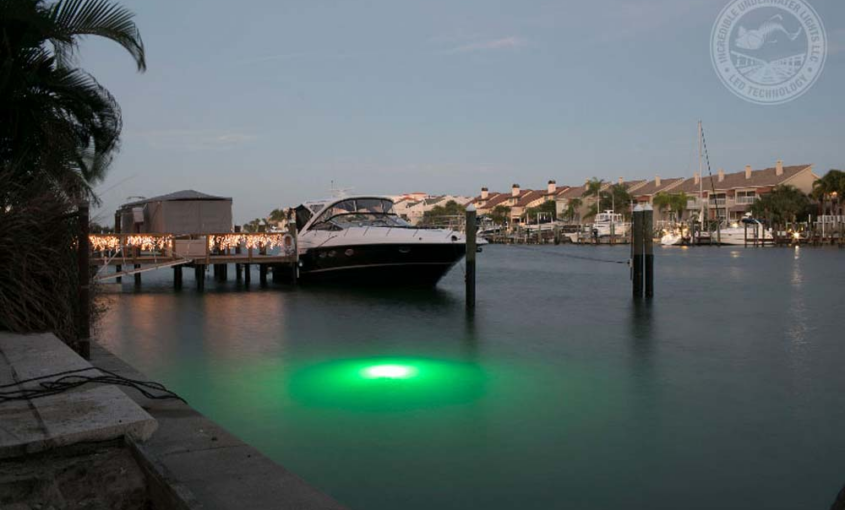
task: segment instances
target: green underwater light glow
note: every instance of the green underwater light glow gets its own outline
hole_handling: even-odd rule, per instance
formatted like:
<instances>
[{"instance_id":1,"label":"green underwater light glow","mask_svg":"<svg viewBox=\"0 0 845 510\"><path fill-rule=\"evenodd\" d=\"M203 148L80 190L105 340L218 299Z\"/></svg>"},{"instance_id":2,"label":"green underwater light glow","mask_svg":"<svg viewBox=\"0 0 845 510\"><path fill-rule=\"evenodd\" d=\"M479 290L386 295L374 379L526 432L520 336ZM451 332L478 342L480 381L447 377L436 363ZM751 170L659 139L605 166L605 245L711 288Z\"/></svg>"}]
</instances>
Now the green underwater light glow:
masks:
<instances>
[{"instance_id":1,"label":"green underwater light glow","mask_svg":"<svg viewBox=\"0 0 845 510\"><path fill-rule=\"evenodd\" d=\"M371 358L331 360L305 366L290 374L287 386L294 399L309 407L325 407L371 411L398 411L454 405L473 401L484 395L485 377L479 366L474 363L460 361L405 357L401 358Z\"/></svg>"},{"instance_id":2,"label":"green underwater light glow","mask_svg":"<svg viewBox=\"0 0 845 510\"><path fill-rule=\"evenodd\" d=\"M378 379L382 378L387 379L406 379L414 377L418 374L418 370L415 367L406 365L386 364L378 364L366 368L361 372L363 377L370 379Z\"/></svg>"}]
</instances>

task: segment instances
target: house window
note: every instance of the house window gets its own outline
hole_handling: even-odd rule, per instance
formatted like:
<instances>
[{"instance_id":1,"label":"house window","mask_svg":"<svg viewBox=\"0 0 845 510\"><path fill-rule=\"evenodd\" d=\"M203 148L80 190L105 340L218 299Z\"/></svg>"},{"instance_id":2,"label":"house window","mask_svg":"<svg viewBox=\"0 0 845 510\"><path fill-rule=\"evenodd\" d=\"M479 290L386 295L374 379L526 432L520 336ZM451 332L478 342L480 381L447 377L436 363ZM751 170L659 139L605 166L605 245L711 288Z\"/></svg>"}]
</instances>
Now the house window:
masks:
<instances>
[{"instance_id":1,"label":"house window","mask_svg":"<svg viewBox=\"0 0 845 510\"><path fill-rule=\"evenodd\" d=\"M738 191L736 194L736 204L752 204L757 198L756 191Z\"/></svg>"},{"instance_id":2,"label":"house window","mask_svg":"<svg viewBox=\"0 0 845 510\"><path fill-rule=\"evenodd\" d=\"M726 204L726 193L717 193L715 194L710 194L709 199L709 203L710 207L723 206Z\"/></svg>"}]
</instances>

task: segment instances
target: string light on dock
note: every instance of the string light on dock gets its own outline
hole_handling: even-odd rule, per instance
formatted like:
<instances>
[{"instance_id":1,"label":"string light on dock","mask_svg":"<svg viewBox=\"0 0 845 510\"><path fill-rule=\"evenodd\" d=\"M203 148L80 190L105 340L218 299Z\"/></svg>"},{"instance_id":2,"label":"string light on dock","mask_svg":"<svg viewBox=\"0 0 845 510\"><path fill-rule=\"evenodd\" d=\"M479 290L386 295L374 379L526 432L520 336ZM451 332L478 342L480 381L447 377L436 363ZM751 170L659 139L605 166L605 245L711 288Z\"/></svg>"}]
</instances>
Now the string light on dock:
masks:
<instances>
[{"instance_id":1,"label":"string light on dock","mask_svg":"<svg viewBox=\"0 0 845 510\"><path fill-rule=\"evenodd\" d=\"M251 248L255 249L262 248L273 248L283 246L285 234L270 234L259 233L255 234L225 234L212 236L212 245L217 248L222 250L235 248L242 245L248 249Z\"/></svg>"},{"instance_id":2,"label":"string light on dock","mask_svg":"<svg viewBox=\"0 0 845 510\"><path fill-rule=\"evenodd\" d=\"M123 238L123 242L121 245L121 237L113 235L100 235L94 234L89 236L90 243L94 251L115 251L123 247L137 247L144 251L163 250L172 244L173 235L130 235Z\"/></svg>"}]
</instances>

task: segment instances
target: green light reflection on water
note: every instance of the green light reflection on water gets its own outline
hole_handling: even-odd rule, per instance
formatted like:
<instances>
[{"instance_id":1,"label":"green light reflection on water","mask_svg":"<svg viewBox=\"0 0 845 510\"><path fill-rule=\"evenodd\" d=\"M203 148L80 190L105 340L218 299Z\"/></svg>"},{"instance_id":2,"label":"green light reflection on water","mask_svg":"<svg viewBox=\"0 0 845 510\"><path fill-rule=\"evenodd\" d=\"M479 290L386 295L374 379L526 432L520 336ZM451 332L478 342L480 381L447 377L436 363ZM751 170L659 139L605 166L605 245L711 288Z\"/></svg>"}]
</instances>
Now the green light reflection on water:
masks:
<instances>
[{"instance_id":1,"label":"green light reflection on water","mask_svg":"<svg viewBox=\"0 0 845 510\"><path fill-rule=\"evenodd\" d=\"M486 378L483 370L476 364L467 362L409 357L375 358L344 359L321 362L300 367L291 373L286 383L291 398L306 407L325 407L351 410L372 411L403 411L470 403L482 397L485 392Z\"/></svg>"}]
</instances>

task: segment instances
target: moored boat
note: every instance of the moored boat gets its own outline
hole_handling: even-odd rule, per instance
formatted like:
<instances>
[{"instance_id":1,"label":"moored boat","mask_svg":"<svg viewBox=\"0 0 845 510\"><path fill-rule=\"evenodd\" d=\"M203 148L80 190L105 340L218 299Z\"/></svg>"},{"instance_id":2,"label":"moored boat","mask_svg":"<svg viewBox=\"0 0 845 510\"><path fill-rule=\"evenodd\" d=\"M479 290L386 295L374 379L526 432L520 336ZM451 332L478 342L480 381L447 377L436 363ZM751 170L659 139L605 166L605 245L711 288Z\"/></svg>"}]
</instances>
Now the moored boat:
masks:
<instances>
[{"instance_id":1,"label":"moored boat","mask_svg":"<svg viewBox=\"0 0 845 510\"><path fill-rule=\"evenodd\" d=\"M394 213L392 199L376 196L355 196L305 203L295 209L300 270L300 277L303 282L316 281L343 282L366 285L402 285L433 286L466 254L466 237L461 233L446 229L428 229L413 227ZM484 239L478 239L478 244L485 244Z\"/></svg>"}]
</instances>

